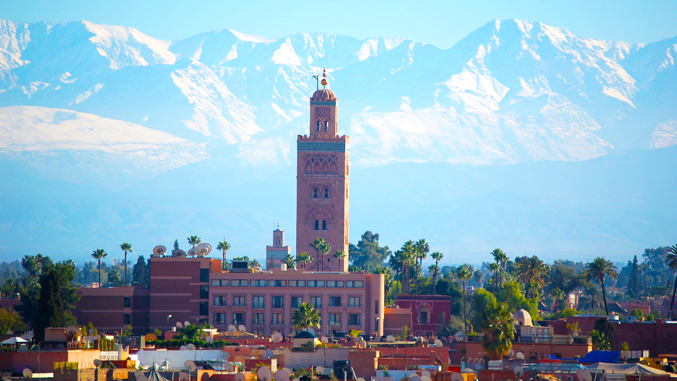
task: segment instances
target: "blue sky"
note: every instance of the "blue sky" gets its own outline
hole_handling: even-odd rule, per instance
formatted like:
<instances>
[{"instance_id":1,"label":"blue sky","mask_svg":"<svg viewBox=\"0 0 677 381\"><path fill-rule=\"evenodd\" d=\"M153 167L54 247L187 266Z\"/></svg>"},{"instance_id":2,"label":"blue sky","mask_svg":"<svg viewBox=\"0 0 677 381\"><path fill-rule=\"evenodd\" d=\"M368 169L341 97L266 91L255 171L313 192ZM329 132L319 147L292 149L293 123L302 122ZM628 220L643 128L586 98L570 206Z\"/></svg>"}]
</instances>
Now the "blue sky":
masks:
<instances>
[{"instance_id":1,"label":"blue sky","mask_svg":"<svg viewBox=\"0 0 677 381\"><path fill-rule=\"evenodd\" d=\"M331 2L290 1L257 1L204 0L192 1L164 0L0 0L0 18L19 22L88 20L97 23L130 26L156 38L171 40L184 38L206 31L228 28L244 33L255 34L270 38L278 38L297 32L322 32L348 35L361 38L374 37L403 37L448 48L474 30L496 18L513 18L542 22L546 24L565 28L578 35L600 39L634 42L652 42L677 35L677 0L625 1L590 0L546 1L492 1L478 0L454 1L363 1L343 0Z\"/></svg>"}]
</instances>

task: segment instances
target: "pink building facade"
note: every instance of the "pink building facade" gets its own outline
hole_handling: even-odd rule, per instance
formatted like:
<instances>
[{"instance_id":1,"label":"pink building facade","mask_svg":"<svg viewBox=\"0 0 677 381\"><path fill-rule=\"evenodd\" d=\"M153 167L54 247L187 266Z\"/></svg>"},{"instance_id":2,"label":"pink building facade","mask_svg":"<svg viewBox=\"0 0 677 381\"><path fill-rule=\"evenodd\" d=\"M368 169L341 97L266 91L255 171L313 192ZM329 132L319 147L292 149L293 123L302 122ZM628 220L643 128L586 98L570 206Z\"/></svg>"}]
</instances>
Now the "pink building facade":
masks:
<instances>
[{"instance_id":1,"label":"pink building facade","mask_svg":"<svg viewBox=\"0 0 677 381\"><path fill-rule=\"evenodd\" d=\"M412 326L410 328L409 332L414 336L436 335L438 329L448 323L451 317L451 297L442 295L397 295L395 303L400 309L410 309Z\"/></svg>"}]
</instances>

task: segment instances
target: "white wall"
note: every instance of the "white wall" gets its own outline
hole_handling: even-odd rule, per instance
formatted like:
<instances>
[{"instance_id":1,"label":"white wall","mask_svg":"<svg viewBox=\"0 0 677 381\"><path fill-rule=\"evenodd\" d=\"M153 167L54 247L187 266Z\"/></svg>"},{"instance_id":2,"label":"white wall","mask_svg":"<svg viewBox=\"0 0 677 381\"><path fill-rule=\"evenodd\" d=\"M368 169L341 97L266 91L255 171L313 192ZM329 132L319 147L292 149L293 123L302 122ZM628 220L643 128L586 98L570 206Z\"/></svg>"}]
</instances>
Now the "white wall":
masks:
<instances>
[{"instance_id":1,"label":"white wall","mask_svg":"<svg viewBox=\"0 0 677 381\"><path fill-rule=\"evenodd\" d=\"M168 368L175 370L184 369L184 364L186 360L218 360L221 351L217 349L211 349L209 350L139 350L136 355L137 359L141 365L145 367L152 366L154 363L159 365L167 360L169 364Z\"/></svg>"}]
</instances>

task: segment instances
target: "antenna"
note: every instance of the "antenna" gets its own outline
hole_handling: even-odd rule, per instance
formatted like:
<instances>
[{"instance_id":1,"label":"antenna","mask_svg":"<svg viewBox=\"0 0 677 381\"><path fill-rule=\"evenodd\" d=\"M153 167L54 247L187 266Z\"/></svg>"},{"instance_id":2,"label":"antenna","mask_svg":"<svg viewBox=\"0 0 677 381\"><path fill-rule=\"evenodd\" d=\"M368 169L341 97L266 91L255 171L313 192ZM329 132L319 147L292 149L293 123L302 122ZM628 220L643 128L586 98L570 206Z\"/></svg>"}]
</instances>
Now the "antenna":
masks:
<instances>
[{"instance_id":1,"label":"antenna","mask_svg":"<svg viewBox=\"0 0 677 381\"><path fill-rule=\"evenodd\" d=\"M230 353L225 351L224 350L221 354L222 359L224 360L228 360L229 356L230 358Z\"/></svg>"},{"instance_id":2,"label":"antenna","mask_svg":"<svg viewBox=\"0 0 677 381\"><path fill-rule=\"evenodd\" d=\"M327 344L328 342L328 338L326 337L322 337L321 341L322 341L323 344Z\"/></svg>"},{"instance_id":3,"label":"antenna","mask_svg":"<svg viewBox=\"0 0 677 381\"><path fill-rule=\"evenodd\" d=\"M190 360L186 360L184 363L184 367L190 372L194 372L197 368L196 363Z\"/></svg>"},{"instance_id":4,"label":"antenna","mask_svg":"<svg viewBox=\"0 0 677 381\"><path fill-rule=\"evenodd\" d=\"M276 332L272 335L272 341L278 343L276 342L281 342L283 339L282 333Z\"/></svg>"},{"instance_id":5,"label":"antenna","mask_svg":"<svg viewBox=\"0 0 677 381\"><path fill-rule=\"evenodd\" d=\"M187 255L193 257L197 256L198 254L198 250L196 248L192 248L188 250Z\"/></svg>"},{"instance_id":6,"label":"antenna","mask_svg":"<svg viewBox=\"0 0 677 381\"><path fill-rule=\"evenodd\" d=\"M176 323L176 327L178 328L182 328L183 327L182 323L177 321Z\"/></svg>"},{"instance_id":7,"label":"antenna","mask_svg":"<svg viewBox=\"0 0 677 381\"><path fill-rule=\"evenodd\" d=\"M191 351L196 349L195 345L191 343L186 346L187 350L191 350Z\"/></svg>"},{"instance_id":8,"label":"antenna","mask_svg":"<svg viewBox=\"0 0 677 381\"><path fill-rule=\"evenodd\" d=\"M185 251L180 249L172 251L172 256L174 257L178 257L185 258L187 255Z\"/></svg>"},{"instance_id":9,"label":"antenna","mask_svg":"<svg viewBox=\"0 0 677 381\"><path fill-rule=\"evenodd\" d=\"M233 325L229 325L228 329L231 334L234 334L237 330L235 326Z\"/></svg>"},{"instance_id":10,"label":"antenna","mask_svg":"<svg viewBox=\"0 0 677 381\"><path fill-rule=\"evenodd\" d=\"M524 354L525 353L519 352L516 353L516 358L522 360L524 360L525 357Z\"/></svg>"},{"instance_id":11,"label":"antenna","mask_svg":"<svg viewBox=\"0 0 677 381\"><path fill-rule=\"evenodd\" d=\"M243 333L246 332L246 327L243 325L239 325L238 328L239 331Z\"/></svg>"},{"instance_id":12,"label":"antenna","mask_svg":"<svg viewBox=\"0 0 677 381\"><path fill-rule=\"evenodd\" d=\"M166 247L162 245L158 245L153 248L153 252L155 255L162 256L167 251Z\"/></svg>"},{"instance_id":13,"label":"antenna","mask_svg":"<svg viewBox=\"0 0 677 381\"><path fill-rule=\"evenodd\" d=\"M191 325L191 324L188 320L184 322L184 326L187 327Z\"/></svg>"},{"instance_id":14,"label":"antenna","mask_svg":"<svg viewBox=\"0 0 677 381\"><path fill-rule=\"evenodd\" d=\"M197 250L197 254L199 257L203 257L210 253L212 249L212 246L208 243L202 243L198 245L197 245L195 249Z\"/></svg>"},{"instance_id":15,"label":"antenna","mask_svg":"<svg viewBox=\"0 0 677 381\"><path fill-rule=\"evenodd\" d=\"M315 75L311 77L314 78L316 79L316 90L319 90L319 75Z\"/></svg>"}]
</instances>

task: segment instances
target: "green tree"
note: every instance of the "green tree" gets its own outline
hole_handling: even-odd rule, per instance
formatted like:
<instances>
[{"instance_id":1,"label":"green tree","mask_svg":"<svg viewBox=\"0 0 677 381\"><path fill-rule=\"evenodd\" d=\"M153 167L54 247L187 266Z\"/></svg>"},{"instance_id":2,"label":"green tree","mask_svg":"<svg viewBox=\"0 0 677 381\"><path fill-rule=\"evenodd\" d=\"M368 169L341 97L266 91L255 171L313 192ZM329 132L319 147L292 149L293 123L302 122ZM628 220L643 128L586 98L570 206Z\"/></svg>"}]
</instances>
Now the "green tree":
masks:
<instances>
[{"instance_id":1,"label":"green tree","mask_svg":"<svg viewBox=\"0 0 677 381\"><path fill-rule=\"evenodd\" d=\"M515 330L513 323L512 314L506 305L501 303L488 305L483 314L482 323L484 335L481 342L481 345L486 354L493 360L500 360L502 356L507 355L512 347L512 340L514 340Z\"/></svg>"},{"instance_id":2,"label":"green tree","mask_svg":"<svg viewBox=\"0 0 677 381\"><path fill-rule=\"evenodd\" d=\"M149 262L148 265L142 255L138 257L136 264L133 266L132 273L132 279L133 283L141 285L147 285L149 281Z\"/></svg>"},{"instance_id":3,"label":"green tree","mask_svg":"<svg viewBox=\"0 0 677 381\"><path fill-rule=\"evenodd\" d=\"M418 268L422 270L422 264L423 260L427 258L427 254L429 253L430 249L429 245L425 239L419 239L414 245L414 259L418 261ZM416 286L416 293L420 295L420 281L417 273Z\"/></svg>"},{"instance_id":4,"label":"green tree","mask_svg":"<svg viewBox=\"0 0 677 381\"><path fill-rule=\"evenodd\" d=\"M490 263L489 268L493 273L491 281L492 288L495 293L499 285L498 275L500 270L500 265L496 263Z\"/></svg>"},{"instance_id":5,"label":"green tree","mask_svg":"<svg viewBox=\"0 0 677 381\"><path fill-rule=\"evenodd\" d=\"M552 296L555 302L555 312L557 313L560 309L560 302L566 299L566 295L562 290L558 288L554 288L551 292L551 296Z\"/></svg>"},{"instance_id":6,"label":"green tree","mask_svg":"<svg viewBox=\"0 0 677 381\"><path fill-rule=\"evenodd\" d=\"M466 305L465 291L466 289L466 282L472 278L474 270L472 266L467 264L465 264L457 268L456 274L458 279L462 282L463 304L464 333L467 338L467 326Z\"/></svg>"},{"instance_id":7,"label":"green tree","mask_svg":"<svg viewBox=\"0 0 677 381\"><path fill-rule=\"evenodd\" d=\"M595 321L595 325L591 333L593 343L597 350L611 350L613 340L613 336L614 326L606 318Z\"/></svg>"},{"instance_id":8,"label":"green tree","mask_svg":"<svg viewBox=\"0 0 677 381\"><path fill-rule=\"evenodd\" d=\"M339 269L343 270L343 260L345 257L345 255L343 251L341 250L335 252L334 257L338 259L339 261Z\"/></svg>"},{"instance_id":9,"label":"green tree","mask_svg":"<svg viewBox=\"0 0 677 381\"><path fill-rule=\"evenodd\" d=\"M618 277L615 265L614 265L609 261L602 257L597 257L591 262L586 265L586 279L590 281L594 280L601 284L602 289L602 293L604 301L605 309L607 315L609 314L608 309L605 289L604 284L605 277L608 276L614 279Z\"/></svg>"},{"instance_id":10,"label":"green tree","mask_svg":"<svg viewBox=\"0 0 677 381\"><path fill-rule=\"evenodd\" d=\"M107 282L108 280L108 284L114 287L118 287L123 285L123 280L122 282L121 276L119 272L116 268L114 268L109 272Z\"/></svg>"},{"instance_id":11,"label":"green tree","mask_svg":"<svg viewBox=\"0 0 677 381\"><path fill-rule=\"evenodd\" d=\"M35 323L33 327L36 341L41 342L45 340L45 329L49 327L63 327L63 314L64 308L61 296L61 280L57 271L50 271L42 277L40 285L38 309Z\"/></svg>"},{"instance_id":12,"label":"green tree","mask_svg":"<svg viewBox=\"0 0 677 381\"><path fill-rule=\"evenodd\" d=\"M127 263L127 253L129 252L133 252L132 245L128 243L122 243L120 246L121 250L124 251L124 285L128 287L127 272L128 274Z\"/></svg>"},{"instance_id":13,"label":"green tree","mask_svg":"<svg viewBox=\"0 0 677 381\"><path fill-rule=\"evenodd\" d=\"M390 267L384 266L378 266L380 267L376 267L373 271L374 274L384 274L385 292L386 296L388 295L393 285L394 274L392 269Z\"/></svg>"},{"instance_id":14,"label":"green tree","mask_svg":"<svg viewBox=\"0 0 677 381\"><path fill-rule=\"evenodd\" d=\"M103 259L107 257L107 253L102 249L95 249L91 255L93 258L97 260L98 264L98 276L99 287L102 287L101 272L101 259Z\"/></svg>"},{"instance_id":15,"label":"green tree","mask_svg":"<svg viewBox=\"0 0 677 381\"><path fill-rule=\"evenodd\" d=\"M482 287L483 285L484 273L479 269L475 271L473 275L473 280L477 283L478 287Z\"/></svg>"},{"instance_id":16,"label":"green tree","mask_svg":"<svg viewBox=\"0 0 677 381\"><path fill-rule=\"evenodd\" d=\"M318 311L308 303L301 303L298 309L293 313L291 318L292 326L297 329L304 330L309 327L318 326L320 323L320 317Z\"/></svg>"},{"instance_id":17,"label":"green tree","mask_svg":"<svg viewBox=\"0 0 677 381\"><path fill-rule=\"evenodd\" d=\"M288 269L293 269L295 266L296 262L295 257L288 253L282 261L282 262L286 264Z\"/></svg>"},{"instance_id":18,"label":"green tree","mask_svg":"<svg viewBox=\"0 0 677 381\"><path fill-rule=\"evenodd\" d=\"M548 266L543 263L538 257L534 256L530 258L526 257L517 258L515 262L515 270L517 279L527 284L534 284L541 288L545 285L544 277L548 274ZM531 297L534 297L533 292Z\"/></svg>"},{"instance_id":19,"label":"green tree","mask_svg":"<svg viewBox=\"0 0 677 381\"><path fill-rule=\"evenodd\" d=\"M23 321L21 317L17 311L13 310L8 311L8 310L4 308L0 308L0 332L4 334L9 330L14 332L24 330L28 327Z\"/></svg>"},{"instance_id":20,"label":"green tree","mask_svg":"<svg viewBox=\"0 0 677 381\"><path fill-rule=\"evenodd\" d=\"M317 271L324 271L324 256L331 250L331 246L322 238L316 238L313 243L309 245L316 250L317 254L317 260L321 262L321 268L319 262ZM321 253L321 258L319 257Z\"/></svg>"},{"instance_id":21,"label":"green tree","mask_svg":"<svg viewBox=\"0 0 677 381\"><path fill-rule=\"evenodd\" d=\"M670 269L674 272L677 272L677 245L673 245L667 249L668 253L666 254L665 261L669 269ZM669 320L672 320L673 307L674 303L675 295L677 291L677 277L676 277L673 290L672 295L669 312Z\"/></svg>"},{"instance_id":22,"label":"green tree","mask_svg":"<svg viewBox=\"0 0 677 381\"><path fill-rule=\"evenodd\" d=\"M439 270L439 263L442 259L443 258L443 254L439 252L435 252L431 254L431 256L435 261L434 269L433 273L432 282L432 294L435 295L435 289L437 278L437 277Z\"/></svg>"},{"instance_id":23,"label":"green tree","mask_svg":"<svg viewBox=\"0 0 677 381\"><path fill-rule=\"evenodd\" d=\"M641 293L641 284L639 272L639 265L638 260L636 254L632 262L631 273L627 288L628 294L632 297L638 297Z\"/></svg>"},{"instance_id":24,"label":"green tree","mask_svg":"<svg viewBox=\"0 0 677 381\"><path fill-rule=\"evenodd\" d=\"M505 253L499 248L495 248L491 253L494 258L495 262L499 266L498 273L499 277L498 278L498 286L501 287L504 281L503 277L503 273L505 270L509 259Z\"/></svg>"},{"instance_id":25,"label":"green tree","mask_svg":"<svg viewBox=\"0 0 677 381\"><path fill-rule=\"evenodd\" d=\"M492 293L485 289L479 289L475 291L472 297L472 309L473 313L471 318L471 322L475 330L479 332L484 331L484 313L490 306L498 304L496 297Z\"/></svg>"},{"instance_id":26,"label":"green tree","mask_svg":"<svg viewBox=\"0 0 677 381\"><path fill-rule=\"evenodd\" d=\"M410 241L405 242L400 251L402 256L401 258L403 279L402 281L404 289L403 292L405 294L410 294L410 288L409 269L412 262L415 258L415 244L412 240L408 240Z\"/></svg>"},{"instance_id":27,"label":"green tree","mask_svg":"<svg viewBox=\"0 0 677 381\"><path fill-rule=\"evenodd\" d=\"M188 243L193 246L191 247L194 248L195 248L195 246L201 243L201 239L197 236L191 236L187 238Z\"/></svg>"},{"instance_id":28,"label":"green tree","mask_svg":"<svg viewBox=\"0 0 677 381\"><path fill-rule=\"evenodd\" d=\"M519 309L523 309L530 313L532 320L538 320L538 305L535 299L527 299L522 292L519 284L512 282L506 282L500 290L495 295L499 303L504 303L511 311L515 311Z\"/></svg>"},{"instance_id":29,"label":"green tree","mask_svg":"<svg viewBox=\"0 0 677 381\"><path fill-rule=\"evenodd\" d=\"M368 273L373 273L375 269L381 266L384 266L384 262L391 254L391 253L388 247L379 245L379 234L375 234L370 231L365 231L360 240L356 245L350 244L349 249L349 254L350 264L363 269Z\"/></svg>"},{"instance_id":30,"label":"green tree","mask_svg":"<svg viewBox=\"0 0 677 381\"><path fill-rule=\"evenodd\" d=\"M296 262L299 263L303 264L303 269L306 270L308 264L312 262L312 257L307 252L303 252L299 254L298 254L296 258Z\"/></svg>"},{"instance_id":31,"label":"green tree","mask_svg":"<svg viewBox=\"0 0 677 381\"><path fill-rule=\"evenodd\" d=\"M221 250L222 252L222 269L225 270L226 268L226 255L227 251L231 249L231 244L227 242L224 237L223 241L219 242L216 248L217 250Z\"/></svg>"}]
</instances>

